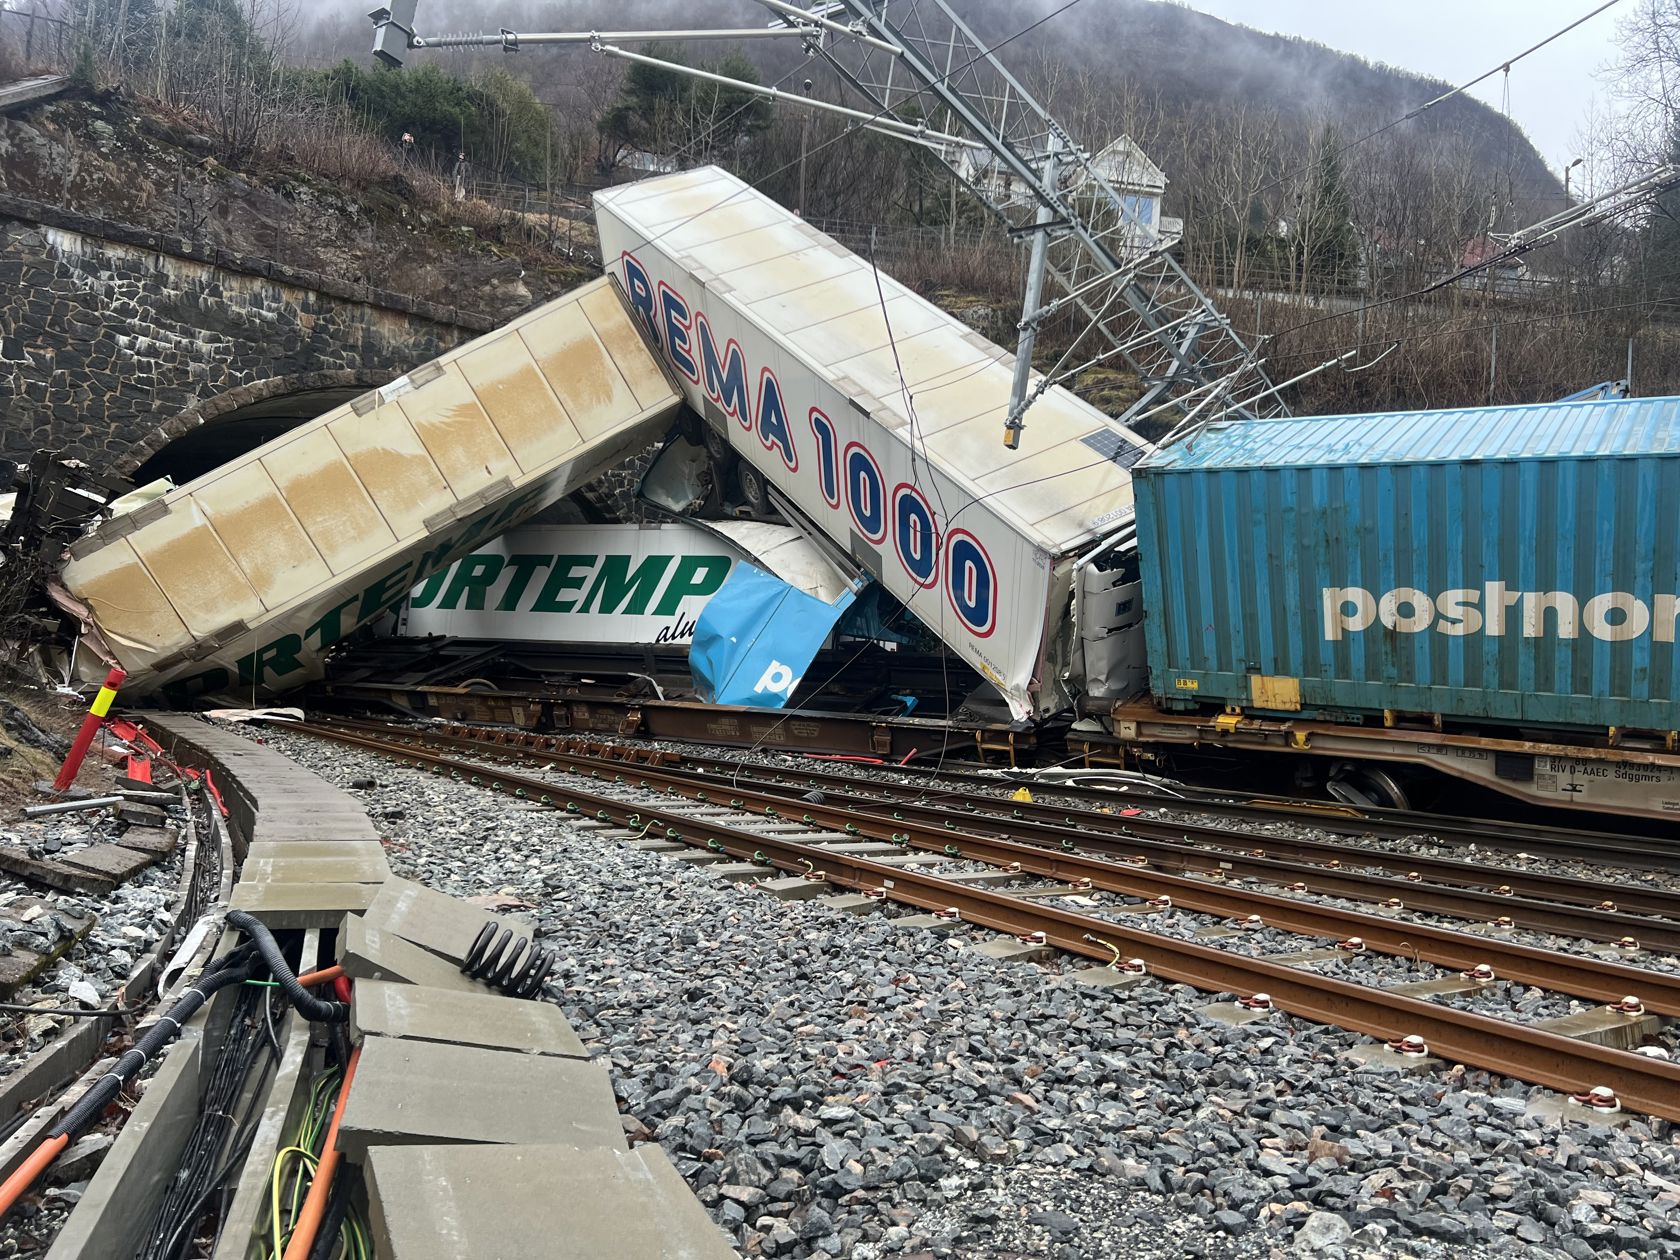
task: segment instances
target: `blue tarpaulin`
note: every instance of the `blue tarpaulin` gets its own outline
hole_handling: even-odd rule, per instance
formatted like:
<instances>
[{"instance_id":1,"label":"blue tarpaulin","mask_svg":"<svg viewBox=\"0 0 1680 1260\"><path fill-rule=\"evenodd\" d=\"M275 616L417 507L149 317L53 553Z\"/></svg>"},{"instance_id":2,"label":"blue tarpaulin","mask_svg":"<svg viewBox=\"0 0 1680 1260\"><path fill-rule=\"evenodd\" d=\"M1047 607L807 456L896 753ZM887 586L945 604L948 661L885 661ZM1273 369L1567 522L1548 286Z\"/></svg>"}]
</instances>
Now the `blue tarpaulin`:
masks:
<instances>
[{"instance_id":1,"label":"blue tarpaulin","mask_svg":"<svg viewBox=\"0 0 1680 1260\"><path fill-rule=\"evenodd\" d=\"M699 618L688 656L698 695L704 702L772 708L784 707L813 658L857 594L849 590L832 606L747 563L737 563L727 580L708 601Z\"/></svg>"}]
</instances>

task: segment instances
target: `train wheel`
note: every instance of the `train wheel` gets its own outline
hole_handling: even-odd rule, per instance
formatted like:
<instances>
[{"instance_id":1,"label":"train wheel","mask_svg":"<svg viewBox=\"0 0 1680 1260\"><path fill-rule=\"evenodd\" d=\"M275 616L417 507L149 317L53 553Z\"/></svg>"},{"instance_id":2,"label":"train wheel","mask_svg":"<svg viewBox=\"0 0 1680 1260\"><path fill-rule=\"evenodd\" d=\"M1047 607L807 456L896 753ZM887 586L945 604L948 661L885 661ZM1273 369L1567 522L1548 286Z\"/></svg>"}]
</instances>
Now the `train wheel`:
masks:
<instances>
[{"instance_id":1,"label":"train wheel","mask_svg":"<svg viewBox=\"0 0 1680 1260\"><path fill-rule=\"evenodd\" d=\"M727 435L710 424L702 421L701 428L701 441L715 462L724 463L733 454Z\"/></svg>"},{"instance_id":2,"label":"train wheel","mask_svg":"<svg viewBox=\"0 0 1680 1260\"><path fill-rule=\"evenodd\" d=\"M1387 768L1379 766L1354 766L1333 774L1326 786L1331 795L1350 804L1375 808L1402 810L1412 810L1410 797L1398 778Z\"/></svg>"}]
</instances>

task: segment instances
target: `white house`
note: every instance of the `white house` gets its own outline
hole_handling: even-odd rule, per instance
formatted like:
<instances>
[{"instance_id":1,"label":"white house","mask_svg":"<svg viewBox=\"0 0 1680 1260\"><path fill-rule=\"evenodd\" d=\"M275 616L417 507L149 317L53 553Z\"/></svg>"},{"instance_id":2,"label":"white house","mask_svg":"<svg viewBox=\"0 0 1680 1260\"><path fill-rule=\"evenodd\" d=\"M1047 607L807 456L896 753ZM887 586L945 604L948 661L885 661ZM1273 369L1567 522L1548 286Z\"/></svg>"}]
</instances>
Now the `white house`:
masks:
<instances>
[{"instance_id":1,"label":"white house","mask_svg":"<svg viewBox=\"0 0 1680 1260\"><path fill-rule=\"evenodd\" d=\"M1123 213L1130 225L1124 233L1138 249L1171 248L1183 235L1183 219L1162 216L1162 199L1168 182L1164 174L1131 138L1122 134L1090 158L1090 168L1119 195ZM995 200L1004 204L1028 202L1030 196L1019 177L1001 167L993 153L964 147L954 160L957 169L964 179L982 188ZM1084 165L1063 167L1060 182L1063 192L1077 196L1091 179ZM1035 166L1042 164L1042 154L1031 157Z\"/></svg>"}]
</instances>

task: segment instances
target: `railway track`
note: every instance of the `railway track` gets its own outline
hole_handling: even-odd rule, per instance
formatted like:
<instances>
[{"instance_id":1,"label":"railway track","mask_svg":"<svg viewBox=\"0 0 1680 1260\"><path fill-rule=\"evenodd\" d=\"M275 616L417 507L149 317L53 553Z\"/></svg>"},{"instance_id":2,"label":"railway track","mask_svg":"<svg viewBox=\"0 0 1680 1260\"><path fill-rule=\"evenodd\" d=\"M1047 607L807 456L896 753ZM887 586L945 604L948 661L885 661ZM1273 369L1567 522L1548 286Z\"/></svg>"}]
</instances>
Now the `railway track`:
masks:
<instances>
[{"instance_id":1,"label":"railway track","mask_svg":"<svg viewBox=\"0 0 1680 1260\"><path fill-rule=\"evenodd\" d=\"M1449 967L1492 963L1499 974L1606 1002L1634 992L1651 1011L1680 1014L1680 977L1377 916L1138 869L1075 852L945 829L935 838L921 837L903 820L886 820L812 802L797 813L784 796L770 804L743 788L724 798L663 766L610 764L578 754L553 754L573 763L560 780L453 756L407 735L376 734L344 726L303 726L307 732L662 843L686 845L735 862L735 874L787 872L797 881L826 884L968 922L1106 964L1137 958L1156 976L1253 1001L1261 993L1282 1011L1390 1041L1417 1035L1439 1056L1576 1094L1606 1086L1627 1106L1650 1114L1680 1120L1680 1065L1382 989L1319 975L1283 963L1147 931L1098 915L1046 904L1047 889L1008 891L963 873L948 878L925 866L962 859L984 862L1008 875L1056 881L1067 892L1098 890L1150 899L1169 894L1176 905L1232 919L1241 905L1263 906L1272 926L1408 957L1438 958ZM865 838L884 821L899 823L898 841ZM1121 913L1149 912L1142 903Z\"/></svg>"},{"instance_id":2,"label":"railway track","mask_svg":"<svg viewBox=\"0 0 1680 1260\"><path fill-rule=\"evenodd\" d=\"M781 808L884 841L907 835L919 844L943 849L959 830L969 843L985 838L1021 841L1060 851L1078 850L1165 872L1257 880L1287 889L1366 902L1386 911L1406 909L1483 923L1561 932L1633 949L1680 951L1680 893L1624 886L1608 891L1601 881L1412 855L1397 855L1365 846L1286 838L1205 824L1189 824L1027 802L957 797L944 791L931 801L924 785L907 791L889 783L827 774L777 773L746 765L729 774L694 764L663 762L640 767L637 774L679 790L697 788L727 799L751 799L756 809ZM487 727L402 728L402 735L489 754L519 756L581 768L590 773L618 773L622 766L597 745L569 746L567 741ZM349 722L343 728L376 734L391 728ZM808 800L811 791L821 792L821 803Z\"/></svg>"}]
</instances>

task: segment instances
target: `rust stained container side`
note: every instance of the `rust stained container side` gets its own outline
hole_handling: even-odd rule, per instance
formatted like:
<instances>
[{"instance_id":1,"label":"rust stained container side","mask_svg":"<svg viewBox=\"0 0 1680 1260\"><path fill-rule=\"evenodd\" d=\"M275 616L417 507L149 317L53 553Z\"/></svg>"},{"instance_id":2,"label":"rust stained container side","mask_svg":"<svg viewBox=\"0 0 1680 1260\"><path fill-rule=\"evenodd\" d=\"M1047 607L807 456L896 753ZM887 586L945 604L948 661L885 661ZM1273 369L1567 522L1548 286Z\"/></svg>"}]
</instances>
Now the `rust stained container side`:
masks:
<instances>
[{"instance_id":1,"label":"rust stained container side","mask_svg":"<svg viewBox=\"0 0 1680 1260\"><path fill-rule=\"evenodd\" d=\"M130 695L169 686L180 697L202 692L280 691L320 676L320 655L361 623L399 602L414 585L489 538L547 506L658 435L681 399L612 280L602 279L577 290L385 386L292 431L126 516L107 522L73 548L60 580L86 611L91 640L129 671Z\"/></svg>"},{"instance_id":2,"label":"rust stained container side","mask_svg":"<svg viewBox=\"0 0 1680 1260\"><path fill-rule=\"evenodd\" d=\"M1671 730L1680 725L1680 673L1676 660L1680 586L1680 399L1661 398L1225 424L1153 457L1135 470L1152 689L1168 707L1220 703L1264 713L1365 717L1392 710L1514 725Z\"/></svg>"}]
</instances>

